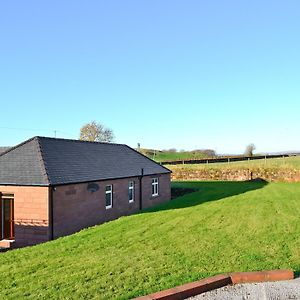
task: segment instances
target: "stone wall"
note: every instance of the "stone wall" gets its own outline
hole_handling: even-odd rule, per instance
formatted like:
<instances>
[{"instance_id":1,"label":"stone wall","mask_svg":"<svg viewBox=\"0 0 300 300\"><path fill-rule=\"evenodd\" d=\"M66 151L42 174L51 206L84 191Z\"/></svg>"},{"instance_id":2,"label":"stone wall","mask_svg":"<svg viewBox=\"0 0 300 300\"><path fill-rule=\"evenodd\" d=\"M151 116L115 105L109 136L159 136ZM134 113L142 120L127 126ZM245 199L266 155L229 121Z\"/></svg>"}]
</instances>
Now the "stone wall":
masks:
<instances>
[{"instance_id":1,"label":"stone wall","mask_svg":"<svg viewBox=\"0 0 300 300\"><path fill-rule=\"evenodd\" d=\"M300 170L292 169L285 169L259 168L248 170L250 169L214 169L216 168L208 169L195 169L177 168L179 167L172 169L172 180L209 180L238 181L242 181L259 178L271 182L300 182Z\"/></svg>"}]
</instances>

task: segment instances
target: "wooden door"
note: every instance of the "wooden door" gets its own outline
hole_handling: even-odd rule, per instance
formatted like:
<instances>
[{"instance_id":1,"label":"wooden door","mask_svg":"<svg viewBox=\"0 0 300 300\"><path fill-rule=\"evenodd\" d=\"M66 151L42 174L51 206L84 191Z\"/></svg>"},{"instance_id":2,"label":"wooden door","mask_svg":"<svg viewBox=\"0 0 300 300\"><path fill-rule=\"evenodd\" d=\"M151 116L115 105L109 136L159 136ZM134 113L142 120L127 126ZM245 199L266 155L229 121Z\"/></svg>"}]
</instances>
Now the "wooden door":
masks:
<instances>
[{"instance_id":1,"label":"wooden door","mask_svg":"<svg viewBox=\"0 0 300 300\"><path fill-rule=\"evenodd\" d=\"M2 239L14 239L14 200L13 195L8 195L2 194L1 201L1 231Z\"/></svg>"}]
</instances>

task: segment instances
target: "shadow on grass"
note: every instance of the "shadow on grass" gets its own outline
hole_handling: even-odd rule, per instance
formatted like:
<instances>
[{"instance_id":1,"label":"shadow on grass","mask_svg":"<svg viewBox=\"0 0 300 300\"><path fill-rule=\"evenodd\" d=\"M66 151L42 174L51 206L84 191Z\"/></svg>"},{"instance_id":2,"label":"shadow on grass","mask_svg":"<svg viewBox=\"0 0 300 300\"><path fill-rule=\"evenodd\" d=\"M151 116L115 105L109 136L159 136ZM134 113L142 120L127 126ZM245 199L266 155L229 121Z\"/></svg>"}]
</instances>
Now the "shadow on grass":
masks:
<instances>
[{"instance_id":1,"label":"shadow on grass","mask_svg":"<svg viewBox=\"0 0 300 300\"><path fill-rule=\"evenodd\" d=\"M182 189L190 192L172 200L167 203L150 208L143 211L142 213L152 212L166 210L175 209L179 209L199 205L206 202L214 201L219 200L233 196L260 189L264 188L269 182L262 180L257 180L253 181L243 181L245 182L232 181L194 182L172 182L172 188L177 190Z\"/></svg>"}]
</instances>

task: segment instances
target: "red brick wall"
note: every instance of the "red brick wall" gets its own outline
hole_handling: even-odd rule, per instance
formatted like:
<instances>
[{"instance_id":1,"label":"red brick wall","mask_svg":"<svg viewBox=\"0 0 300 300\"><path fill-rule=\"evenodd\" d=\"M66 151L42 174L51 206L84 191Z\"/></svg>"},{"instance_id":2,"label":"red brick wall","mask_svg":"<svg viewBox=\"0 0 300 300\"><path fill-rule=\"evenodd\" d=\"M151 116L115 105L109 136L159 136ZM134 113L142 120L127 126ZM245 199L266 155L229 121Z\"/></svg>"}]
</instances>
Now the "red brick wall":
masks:
<instances>
[{"instance_id":1,"label":"red brick wall","mask_svg":"<svg viewBox=\"0 0 300 300\"><path fill-rule=\"evenodd\" d=\"M140 194L139 187L139 178L137 177L123 179L102 181L95 182L99 185L99 190L93 193L87 190L88 183L75 184L55 187L57 188L53 193L53 205L54 227L54 238L76 232L83 228L115 219L121 216L130 214L139 211L139 198ZM163 174L155 176L145 176L142 181L143 185L143 208L150 207L167 201L171 199L170 184L170 174ZM109 209L105 208L105 185L113 185L113 207ZM151 179L156 177L159 178L159 195L155 197L151 197ZM133 203L129 203L128 198L128 185L129 181L135 181L135 198Z\"/></svg>"},{"instance_id":2,"label":"red brick wall","mask_svg":"<svg viewBox=\"0 0 300 300\"><path fill-rule=\"evenodd\" d=\"M20 247L40 243L49 240L49 233L48 226L49 222L48 213L48 187L30 187L8 186L0 186L0 193L14 194L14 199L15 241L15 246Z\"/></svg>"},{"instance_id":3,"label":"red brick wall","mask_svg":"<svg viewBox=\"0 0 300 300\"><path fill-rule=\"evenodd\" d=\"M142 181L143 183L143 197L142 195L143 203L143 209L146 208L152 207L165 202L171 199L170 175L171 174L159 174L161 175L153 176L145 176ZM153 196L152 198L152 178L158 178L159 182L159 195L157 196Z\"/></svg>"},{"instance_id":4,"label":"red brick wall","mask_svg":"<svg viewBox=\"0 0 300 300\"><path fill-rule=\"evenodd\" d=\"M99 190L93 193L87 190L88 183L75 184L62 186L57 186L53 194L53 216L54 238L73 233L84 228L112 220L124 215L128 215L139 211L140 207L140 186L138 177L131 178L96 182L99 186ZM50 240L49 215L49 187L29 187L7 186L0 186L0 193L5 193L14 194L15 245L17 247L32 245ZM170 182L170 175L168 174L153 176L144 176L142 180L143 187L142 204L143 209L154 206L167 201L171 199ZM113 185L113 207L109 209L105 209L105 185ZM159 178L159 195L154 197L151 194L151 186L152 178ZM134 198L134 202L129 204L128 197L128 185L129 181L135 181Z\"/></svg>"}]
</instances>

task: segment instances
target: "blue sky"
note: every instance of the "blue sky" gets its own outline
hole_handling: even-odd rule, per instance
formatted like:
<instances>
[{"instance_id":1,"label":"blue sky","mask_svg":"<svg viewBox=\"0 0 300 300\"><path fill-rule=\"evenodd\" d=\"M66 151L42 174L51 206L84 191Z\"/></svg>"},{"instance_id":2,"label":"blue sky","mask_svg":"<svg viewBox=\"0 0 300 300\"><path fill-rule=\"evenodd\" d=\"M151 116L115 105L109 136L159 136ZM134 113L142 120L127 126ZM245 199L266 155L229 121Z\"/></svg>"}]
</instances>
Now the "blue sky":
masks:
<instances>
[{"instance_id":1,"label":"blue sky","mask_svg":"<svg viewBox=\"0 0 300 300\"><path fill-rule=\"evenodd\" d=\"M173 0L155 1L28 1L1 1L0 6L0 145L14 145L34 135L53 136L56 129L58 137L77 138L81 125L96 119L114 130L116 141L134 146L139 142L144 147L164 149L174 147L180 149L212 148L221 153L242 153L248 143L255 143L258 151L300 150L299 132L300 128L300 38L300 1L179 1Z\"/></svg>"}]
</instances>

